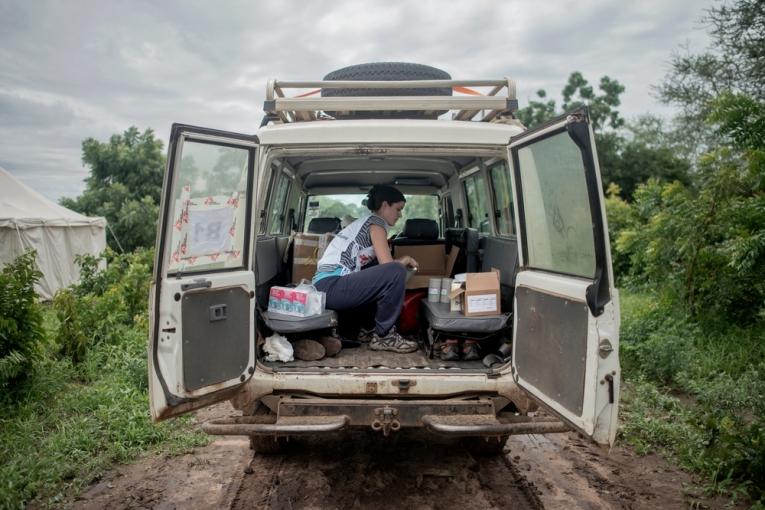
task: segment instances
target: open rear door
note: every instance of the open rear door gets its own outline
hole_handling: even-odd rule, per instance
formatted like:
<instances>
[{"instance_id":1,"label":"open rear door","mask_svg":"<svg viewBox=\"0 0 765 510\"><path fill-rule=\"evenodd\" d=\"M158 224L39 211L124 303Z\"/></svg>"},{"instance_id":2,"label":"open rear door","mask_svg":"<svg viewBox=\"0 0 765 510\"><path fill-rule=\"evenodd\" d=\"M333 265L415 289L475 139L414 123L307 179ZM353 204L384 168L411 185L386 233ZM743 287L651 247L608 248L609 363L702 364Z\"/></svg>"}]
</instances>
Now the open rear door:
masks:
<instances>
[{"instance_id":1,"label":"open rear door","mask_svg":"<svg viewBox=\"0 0 765 510\"><path fill-rule=\"evenodd\" d=\"M520 268L516 281L514 325L513 374L520 387L566 422L600 444L612 444L616 435L620 372L618 348L619 320L618 294L614 287L606 219L597 157L587 109L582 108L511 139L509 146L509 159L512 164L519 237L521 241Z\"/></svg>"},{"instance_id":2,"label":"open rear door","mask_svg":"<svg viewBox=\"0 0 765 510\"><path fill-rule=\"evenodd\" d=\"M258 143L257 137L175 124L172 128L161 207L150 308L149 372L151 413L154 420L171 417L230 397L253 373L255 365L254 340L254 274L251 268L251 218L255 163Z\"/></svg>"}]
</instances>

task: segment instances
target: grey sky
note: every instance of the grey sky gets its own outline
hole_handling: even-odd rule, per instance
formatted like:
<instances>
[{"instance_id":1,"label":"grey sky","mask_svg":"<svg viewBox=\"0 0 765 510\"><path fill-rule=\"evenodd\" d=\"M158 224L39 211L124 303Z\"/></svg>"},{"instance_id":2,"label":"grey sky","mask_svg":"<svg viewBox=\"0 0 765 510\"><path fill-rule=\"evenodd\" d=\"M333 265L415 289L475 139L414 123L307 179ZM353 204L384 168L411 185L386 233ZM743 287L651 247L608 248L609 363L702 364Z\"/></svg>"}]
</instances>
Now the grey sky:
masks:
<instances>
[{"instance_id":1,"label":"grey sky","mask_svg":"<svg viewBox=\"0 0 765 510\"><path fill-rule=\"evenodd\" d=\"M704 49L707 38L698 21L711 0L643 0L637 3L611 0L549 1L344 1L216 2L168 1L144 2L0 0L0 164L39 192L53 199L79 194L88 171L80 162L80 143L89 136L102 140L135 124L139 129L151 128L165 141L174 121L239 132L255 133L261 118L266 79L318 80L331 70L355 63L378 61L406 61L424 63L444 69L456 79L512 77L517 80L521 107L542 87L556 99L571 72L578 69L594 85L605 74L626 85L621 111L628 118L648 111L669 114L650 94L650 86L660 82L667 70L671 53L687 42L695 52Z\"/></svg>"}]
</instances>

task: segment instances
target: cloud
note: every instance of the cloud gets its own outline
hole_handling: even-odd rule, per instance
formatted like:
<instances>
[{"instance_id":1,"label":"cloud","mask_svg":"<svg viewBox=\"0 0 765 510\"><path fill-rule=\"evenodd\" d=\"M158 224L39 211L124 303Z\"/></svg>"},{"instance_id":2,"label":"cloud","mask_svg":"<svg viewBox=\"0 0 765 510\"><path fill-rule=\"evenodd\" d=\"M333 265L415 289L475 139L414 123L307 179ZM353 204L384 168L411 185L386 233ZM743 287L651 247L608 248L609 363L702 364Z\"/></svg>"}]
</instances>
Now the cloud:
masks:
<instances>
[{"instance_id":1,"label":"cloud","mask_svg":"<svg viewBox=\"0 0 765 510\"><path fill-rule=\"evenodd\" d=\"M74 117L74 111L61 101L49 103L27 99L15 94L0 92L0 116L3 120L3 124L13 126L18 129L33 127L59 127L71 123Z\"/></svg>"},{"instance_id":2,"label":"cloud","mask_svg":"<svg viewBox=\"0 0 765 510\"><path fill-rule=\"evenodd\" d=\"M260 122L267 79L316 80L335 69L360 62L399 60L426 63L449 71L455 79L515 77L522 106L541 87L556 99L571 71L580 70L593 85L605 74L626 85L621 111L628 117L650 110L667 112L650 97L650 85L662 81L671 52L688 39L696 50L702 48L707 38L695 23L711 0L620 2L616 0L542 1L475 0L471 2L434 0L409 1L393 0L252 2L152 1L79 3L37 0L0 3L0 157L0 163L51 198L80 193L87 170L80 163L80 142L87 137L105 140L133 125L141 129L150 127L165 140L174 121L254 134Z\"/></svg>"}]
</instances>

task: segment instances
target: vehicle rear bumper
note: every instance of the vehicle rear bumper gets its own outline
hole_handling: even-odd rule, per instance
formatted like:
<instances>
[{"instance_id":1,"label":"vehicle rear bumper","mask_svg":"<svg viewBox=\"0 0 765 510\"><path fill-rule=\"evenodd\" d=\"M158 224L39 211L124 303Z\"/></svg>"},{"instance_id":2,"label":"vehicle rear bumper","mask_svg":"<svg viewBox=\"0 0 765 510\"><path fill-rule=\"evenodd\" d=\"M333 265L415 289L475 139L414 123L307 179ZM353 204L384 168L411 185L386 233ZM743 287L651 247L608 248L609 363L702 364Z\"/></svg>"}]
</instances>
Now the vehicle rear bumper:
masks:
<instances>
[{"instance_id":1,"label":"vehicle rear bumper","mask_svg":"<svg viewBox=\"0 0 765 510\"><path fill-rule=\"evenodd\" d=\"M309 420L304 418L288 418L277 421L268 416L239 416L212 420L204 423L201 428L207 433L213 435L308 435L334 432L346 428L350 420L347 416L328 416L313 417Z\"/></svg>"},{"instance_id":2,"label":"vehicle rear bumper","mask_svg":"<svg viewBox=\"0 0 765 510\"><path fill-rule=\"evenodd\" d=\"M370 427L386 436L403 428L425 428L434 433L452 436L498 436L514 434L563 432L569 429L563 424L554 420L509 413L497 413L494 398L475 398L432 400L405 400L389 399L381 400L302 398L282 397L278 402L276 413L271 414L223 418L205 423L202 430L212 435L279 435L284 436L327 433L349 428Z\"/></svg>"}]
</instances>

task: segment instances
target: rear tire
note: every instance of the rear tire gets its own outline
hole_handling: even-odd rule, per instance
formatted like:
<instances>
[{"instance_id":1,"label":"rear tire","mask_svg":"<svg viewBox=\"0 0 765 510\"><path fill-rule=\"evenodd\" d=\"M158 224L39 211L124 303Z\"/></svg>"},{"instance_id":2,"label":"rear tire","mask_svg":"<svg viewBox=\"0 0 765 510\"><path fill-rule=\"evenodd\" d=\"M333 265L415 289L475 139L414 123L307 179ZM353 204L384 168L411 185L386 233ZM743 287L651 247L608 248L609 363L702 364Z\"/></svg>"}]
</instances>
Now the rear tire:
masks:
<instances>
[{"instance_id":1,"label":"rear tire","mask_svg":"<svg viewBox=\"0 0 765 510\"><path fill-rule=\"evenodd\" d=\"M257 454L263 454L268 455L282 452L289 438L285 437L280 437L273 435L254 435L250 436L250 448ZM266 416L273 417L273 421L276 422L276 414L261 402L258 402L257 406L251 414L253 416Z\"/></svg>"},{"instance_id":2,"label":"rear tire","mask_svg":"<svg viewBox=\"0 0 765 510\"><path fill-rule=\"evenodd\" d=\"M288 439L285 437L265 436L259 435L257 436L250 436L250 448L257 454L271 455L281 453L284 449Z\"/></svg>"},{"instance_id":3,"label":"rear tire","mask_svg":"<svg viewBox=\"0 0 765 510\"><path fill-rule=\"evenodd\" d=\"M477 457L489 457L502 454L504 449L505 444L509 436L508 435L505 435L498 437L471 436L462 438L462 444L469 453Z\"/></svg>"}]
</instances>

